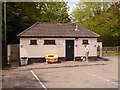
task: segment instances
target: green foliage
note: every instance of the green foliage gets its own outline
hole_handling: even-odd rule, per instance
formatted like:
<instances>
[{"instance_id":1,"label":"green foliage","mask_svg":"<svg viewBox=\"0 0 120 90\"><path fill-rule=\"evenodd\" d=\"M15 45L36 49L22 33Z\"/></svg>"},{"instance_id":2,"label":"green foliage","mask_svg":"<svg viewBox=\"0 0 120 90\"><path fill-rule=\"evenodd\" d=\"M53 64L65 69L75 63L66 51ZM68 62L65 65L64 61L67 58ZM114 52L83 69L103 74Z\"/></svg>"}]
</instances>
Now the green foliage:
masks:
<instances>
[{"instance_id":1,"label":"green foliage","mask_svg":"<svg viewBox=\"0 0 120 90\"><path fill-rule=\"evenodd\" d=\"M106 51L108 52L104 51L103 50L102 55L105 56L118 55L119 54L118 51Z\"/></svg>"},{"instance_id":2,"label":"green foliage","mask_svg":"<svg viewBox=\"0 0 120 90\"><path fill-rule=\"evenodd\" d=\"M62 1L63 2L8 2L6 3L7 15L7 43L19 43L19 41L17 37L16 38L16 34L20 33L21 32L30 26L37 22L41 22L54 23L66 23L70 21L68 14L68 12L69 6L68 8L67 3Z\"/></svg>"},{"instance_id":3,"label":"green foliage","mask_svg":"<svg viewBox=\"0 0 120 90\"><path fill-rule=\"evenodd\" d=\"M115 46L120 45L118 39L119 41L120 35L119 25L120 21L120 10L119 12L120 3L104 3L106 2L102 3L98 2L94 3L96 2L88 3L89 2L85 3L81 3L77 4L77 7L73 12L72 16L79 21L76 23L78 23L82 26L87 28L101 35L101 36L98 40L103 42L103 46ZM83 7L84 4L84 9Z\"/></svg>"},{"instance_id":4,"label":"green foliage","mask_svg":"<svg viewBox=\"0 0 120 90\"><path fill-rule=\"evenodd\" d=\"M70 21L70 19L68 17L68 11L67 13L68 8L67 3L63 2L41 2L38 7L39 10L43 12L40 13L41 16L39 20L40 21L44 22L59 23L66 23ZM43 7L44 8L41 8L41 4Z\"/></svg>"}]
</instances>

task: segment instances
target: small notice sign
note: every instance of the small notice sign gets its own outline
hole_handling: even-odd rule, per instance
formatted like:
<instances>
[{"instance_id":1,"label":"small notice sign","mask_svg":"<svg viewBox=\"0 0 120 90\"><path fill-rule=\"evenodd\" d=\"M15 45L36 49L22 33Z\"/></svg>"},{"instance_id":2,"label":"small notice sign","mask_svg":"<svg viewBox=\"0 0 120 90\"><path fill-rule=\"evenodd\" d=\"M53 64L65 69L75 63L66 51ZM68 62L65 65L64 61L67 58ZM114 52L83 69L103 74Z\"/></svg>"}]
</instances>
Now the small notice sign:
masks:
<instances>
[{"instance_id":1,"label":"small notice sign","mask_svg":"<svg viewBox=\"0 0 120 90\"><path fill-rule=\"evenodd\" d=\"M57 45L63 46L64 45L64 41L62 40L57 40L56 42L56 46Z\"/></svg>"},{"instance_id":2,"label":"small notice sign","mask_svg":"<svg viewBox=\"0 0 120 90\"><path fill-rule=\"evenodd\" d=\"M94 40L90 40L91 45L93 43L95 43Z\"/></svg>"},{"instance_id":3,"label":"small notice sign","mask_svg":"<svg viewBox=\"0 0 120 90\"><path fill-rule=\"evenodd\" d=\"M43 42L45 40L41 39L38 39L38 41Z\"/></svg>"}]
</instances>

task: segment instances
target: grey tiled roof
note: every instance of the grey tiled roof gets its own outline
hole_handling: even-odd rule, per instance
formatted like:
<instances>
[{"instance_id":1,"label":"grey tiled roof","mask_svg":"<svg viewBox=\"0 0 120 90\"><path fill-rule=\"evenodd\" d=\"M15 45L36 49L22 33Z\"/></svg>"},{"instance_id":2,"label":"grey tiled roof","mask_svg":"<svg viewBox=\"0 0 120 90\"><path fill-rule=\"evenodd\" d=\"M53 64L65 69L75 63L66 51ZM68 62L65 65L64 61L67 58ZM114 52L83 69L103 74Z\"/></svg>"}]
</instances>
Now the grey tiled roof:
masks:
<instances>
[{"instance_id":1,"label":"grey tiled roof","mask_svg":"<svg viewBox=\"0 0 120 90\"><path fill-rule=\"evenodd\" d=\"M35 24L25 30L16 36L21 37L97 37L95 38L100 37L99 35L95 33L80 26L78 26L78 31L75 31L76 26L75 24L61 23L35 23Z\"/></svg>"}]
</instances>

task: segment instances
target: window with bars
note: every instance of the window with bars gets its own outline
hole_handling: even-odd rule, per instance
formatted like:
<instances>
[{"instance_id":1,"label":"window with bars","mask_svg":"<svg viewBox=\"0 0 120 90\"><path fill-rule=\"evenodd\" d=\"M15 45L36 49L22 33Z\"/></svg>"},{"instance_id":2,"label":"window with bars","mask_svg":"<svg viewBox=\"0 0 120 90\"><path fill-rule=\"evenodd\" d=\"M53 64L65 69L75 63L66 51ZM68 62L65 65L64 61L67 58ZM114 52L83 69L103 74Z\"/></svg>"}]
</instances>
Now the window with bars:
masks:
<instances>
[{"instance_id":1,"label":"window with bars","mask_svg":"<svg viewBox=\"0 0 120 90\"><path fill-rule=\"evenodd\" d=\"M82 44L89 44L88 41L89 40L83 40Z\"/></svg>"},{"instance_id":2,"label":"window with bars","mask_svg":"<svg viewBox=\"0 0 120 90\"><path fill-rule=\"evenodd\" d=\"M55 45L55 40L44 40L44 45Z\"/></svg>"},{"instance_id":3,"label":"window with bars","mask_svg":"<svg viewBox=\"0 0 120 90\"><path fill-rule=\"evenodd\" d=\"M37 40L30 40L30 45L37 45Z\"/></svg>"}]
</instances>

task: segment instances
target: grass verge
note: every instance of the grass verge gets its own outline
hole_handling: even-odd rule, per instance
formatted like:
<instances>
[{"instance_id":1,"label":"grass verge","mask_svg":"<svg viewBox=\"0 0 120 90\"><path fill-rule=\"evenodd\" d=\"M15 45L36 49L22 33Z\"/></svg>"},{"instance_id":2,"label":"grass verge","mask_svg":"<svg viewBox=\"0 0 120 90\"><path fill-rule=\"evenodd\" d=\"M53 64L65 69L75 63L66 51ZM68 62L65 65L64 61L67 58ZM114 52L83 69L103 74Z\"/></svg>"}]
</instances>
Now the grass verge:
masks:
<instances>
[{"instance_id":1,"label":"grass verge","mask_svg":"<svg viewBox=\"0 0 120 90\"><path fill-rule=\"evenodd\" d=\"M102 51L102 55L104 56L108 56L117 55L119 54L118 51Z\"/></svg>"}]
</instances>

